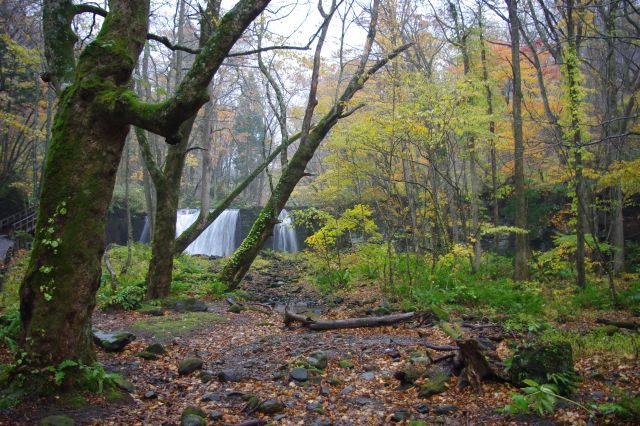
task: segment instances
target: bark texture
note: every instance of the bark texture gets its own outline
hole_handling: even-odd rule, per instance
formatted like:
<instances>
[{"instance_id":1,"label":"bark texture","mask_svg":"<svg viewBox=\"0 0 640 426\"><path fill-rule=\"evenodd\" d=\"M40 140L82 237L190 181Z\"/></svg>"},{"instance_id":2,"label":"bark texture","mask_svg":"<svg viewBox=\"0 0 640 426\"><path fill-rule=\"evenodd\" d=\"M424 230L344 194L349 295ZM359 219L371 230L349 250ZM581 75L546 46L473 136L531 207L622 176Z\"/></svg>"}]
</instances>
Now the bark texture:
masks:
<instances>
[{"instance_id":1,"label":"bark texture","mask_svg":"<svg viewBox=\"0 0 640 426\"><path fill-rule=\"evenodd\" d=\"M148 23L148 1L111 0L111 10L95 40L86 47L80 55L72 82L62 93L54 122L44 179L34 243L28 270L20 290L21 341L32 365L56 365L67 358L89 363L95 360L90 321L95 304L95 295L100 283L106 214L129 126L124 117L108 109L112 92L127 88L138 56L144 44ZM67 82L69 49L73 47L67 31L57 35L55 17L64 15L68 2L45 1L45 34L48 38L60 36L63 40L47 41L48 57L67 58L64 66L57 66L54 60L52 81Z\"/></svg>"}]
</instances>

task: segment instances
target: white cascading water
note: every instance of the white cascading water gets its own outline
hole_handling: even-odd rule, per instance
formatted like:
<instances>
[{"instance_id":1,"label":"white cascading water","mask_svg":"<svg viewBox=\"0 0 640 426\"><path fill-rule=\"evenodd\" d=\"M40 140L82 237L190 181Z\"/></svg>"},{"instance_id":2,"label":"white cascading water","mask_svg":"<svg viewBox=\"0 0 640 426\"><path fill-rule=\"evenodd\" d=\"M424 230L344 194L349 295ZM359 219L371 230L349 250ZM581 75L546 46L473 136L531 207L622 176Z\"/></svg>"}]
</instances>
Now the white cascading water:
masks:
<instances>
[{"instance_id":1,"label":"white cascading water","mask_svg":"<svg viewBox=\"0 0 640 426\"><path fill-rule=\"evenodd\" d=\"M192 254L199 254L211 256L229 256L236 248L236 233L239 217L239 209L227 209L221 213L215 221L194 241L186 248L185 253ZM178 236L194 223L199 214L199 210L195 209L189 210L179 210L177 215L176 230L176 236Z\"/></svg>"},{"instance_id":2,"label":"white cascading water","mask_svg":"<svg viewBox=\"0 0 640 426\"><path fill-rule=\"evenodd\" d=\"M279 223L275 225L273 233L273 249L277 251L298 252L298 244L296 231L291 217L286 209L283 209L278 216Z\"/></svg>"}]
</instances>

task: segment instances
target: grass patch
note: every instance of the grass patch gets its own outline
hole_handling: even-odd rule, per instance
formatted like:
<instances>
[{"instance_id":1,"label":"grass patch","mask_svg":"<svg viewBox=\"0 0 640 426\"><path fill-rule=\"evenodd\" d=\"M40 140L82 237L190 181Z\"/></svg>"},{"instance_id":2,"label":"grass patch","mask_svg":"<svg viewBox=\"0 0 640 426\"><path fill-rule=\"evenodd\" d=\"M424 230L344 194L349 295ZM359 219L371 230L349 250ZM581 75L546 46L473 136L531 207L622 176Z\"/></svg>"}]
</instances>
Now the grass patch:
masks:
<instances>
[{"instance_id":1,"label":"grass patch","mask_svg":"<svg viewBox=\"0 0 640 426\"><path fill-rule=\"evenodd\" d=\"M540 337L543 341L552 342L568 342L572 347L573 352L575 357L589 357L597 355L605 355L610 359L620 360L631 357L638 359L640 356L640 335L623 331L611 334L605 327L598 327L585 334L581 334L575 331L552 329L546 330Z\"/></svg>"},{"instance_id":2,"label":"grass patch","mask_svg":"<svg viewBox=\"0 0 640 426\"><path fill-rule=\"evenodd\" d=\"M162 340L168 340L173 337L189 334L206 326L214 322L224 319L215 313L205 312L188 312L180 315L154 318L135 322L130 326L131 332L139 331L139 332L152 334L155 339Z\"/></svg>"}]
</instances>

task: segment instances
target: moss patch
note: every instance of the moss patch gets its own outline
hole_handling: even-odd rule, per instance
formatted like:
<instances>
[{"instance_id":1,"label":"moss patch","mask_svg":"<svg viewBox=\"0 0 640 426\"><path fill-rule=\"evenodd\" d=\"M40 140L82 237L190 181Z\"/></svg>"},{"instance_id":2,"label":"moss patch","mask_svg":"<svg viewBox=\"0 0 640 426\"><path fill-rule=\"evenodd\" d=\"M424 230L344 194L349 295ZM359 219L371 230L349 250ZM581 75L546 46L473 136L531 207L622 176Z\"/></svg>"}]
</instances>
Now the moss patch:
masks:
<instances>
[{"instance_id":1,"label":"moss patch","mask_svg":"<svg viewBox=\"0 0 640 426\"><path fill-rule=\"evenodd\" d=\"M224 319L217 314L208 312L188 312L179 315L153 318L133 323L130 328L135 333L150 335L154 337L158 340L168 340L174 337L189 334L197 330L207 327L212 323Z\"/></svg>"}]
</instances>

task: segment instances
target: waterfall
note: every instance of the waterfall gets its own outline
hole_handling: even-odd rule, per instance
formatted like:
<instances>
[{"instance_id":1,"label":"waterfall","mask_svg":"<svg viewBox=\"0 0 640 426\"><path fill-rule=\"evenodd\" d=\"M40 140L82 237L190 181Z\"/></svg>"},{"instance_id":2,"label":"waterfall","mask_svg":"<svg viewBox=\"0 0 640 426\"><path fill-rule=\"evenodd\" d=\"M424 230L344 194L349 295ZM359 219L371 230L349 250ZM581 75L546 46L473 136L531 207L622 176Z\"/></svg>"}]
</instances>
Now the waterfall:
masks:
<instances>
[{"instance_id":1,"label":"waterfall","mask_svg":"<svg viewBox=\"0 0 640 426\"><path fill-rule=\"evenodd\" d=\"M277 251L298 252L298 244L296 231L291 217L286 209L283 209L278 216L279 223L275 225L273 235L273 249Z\"/></svg>"},{"instance_id":2,"label":"waterfall","mask_svg":"<svg viewBox=\"0 0 640 426\"><path fill-rule=\"evenodd\" d=\"M150 232L150 224L149 215L145 216L145 220L144 225L139 238L138 241L144 243L149 243L151 239Z\"/></svg>"},{"instance_id":3,"label":"waterfall","mask_svg":"<svg viewBox=\"0 0 640 426\"><path fill-rule=\"evenodd\" d=\"M201 254L211 256L226 256L230 254L237 248L236 241L236 231L239 219L239 209L227 209L220 214L212 224L203 231L199 237L186 248L185 253L192 254ZM178 211L176 226L176 236L178 236L188 228L198 218L199 210L195 209Z\"/></svg>"}]
</instances>

